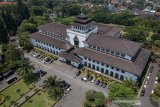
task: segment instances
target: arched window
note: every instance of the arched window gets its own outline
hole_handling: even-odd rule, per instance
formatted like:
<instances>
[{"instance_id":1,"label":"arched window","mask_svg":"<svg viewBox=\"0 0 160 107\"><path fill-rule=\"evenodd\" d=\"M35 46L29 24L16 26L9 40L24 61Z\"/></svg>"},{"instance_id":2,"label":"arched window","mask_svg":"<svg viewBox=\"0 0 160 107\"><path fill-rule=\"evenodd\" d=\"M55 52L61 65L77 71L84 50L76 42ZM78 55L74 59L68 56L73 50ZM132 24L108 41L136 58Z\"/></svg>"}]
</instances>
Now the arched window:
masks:
<instances>
[{"instance_id":1,"label":"arched window","mask_svg":"<svg viewBox=\"0 0 160 107\"><path fill-rule=\"evenodd\" d=\"M119 79L119 76L117 72L115 75L115 78Z\"/></svg>"},{"instance_id":2,"label":"arched window","mask_svg":"<svg viewBox=\"0 0 160 107\"><path fill-rule=\"evenodd\" d=\"M106 74L108 75L108 70L106 70L105 73Z\"/></svg>"},{"instance_id":3,"label":"arched window","mask_svg":"<svg viewBox=\"0 0 160 107\"><path fill-rule=\"evenodd\" d=\"M112 78L113 76L113 72L111 70L110 75Z\"/></svg>"},{"instance_id":4,"label":"arched window","mask_svg":"<svg viewBox=\"0 0 160 107\"><path fill-rule=\"evenodd\" d=\"M93 64L92 68L95 69L95 65Z\"/></svg>"},{"instance_id":5,"label":"arched window","mask_svg":"<svg viewBox=\"0 0 160 107\"><path fill-rule=\"evenodd\" d=\"M122 74L120 77L120 80L124 80L124 76Z\"/></svg>"},{"instance_id":6,"label":"arched window","mask_svg":"<svg viewBox=\"0 0 160 107\"><path fill-rule=\"evenodd\" d=\"M87 66L87 62L84 62L84 65Z\"/></svg>"},{"instance_id":7,"label":"arched window","mask_svg":"<svg viewBox=\"0 0 160 107\"><path fill-rule=\"evenodd\" d=\"M91 68L91 64L89 63L88 67Z\"/></svg>"},{"instance_id":8,"label":"arched window","mask_svg":"<svg viewBox=\"0 0 160 107\"><path fill-rule=\"evenodd\" d=\"M101 73L104 73L104 69L102 67L101 69Z\"/></svg>"},{"instance_id":9,"label":"arched window","mask_svg":"<svg viewBox=\"0 0 160 107\"><path fill-rule=\"evenodd\" d=\"M99 66L97 66L97 71L99 71Z\"/></svg>"}]
</instances>

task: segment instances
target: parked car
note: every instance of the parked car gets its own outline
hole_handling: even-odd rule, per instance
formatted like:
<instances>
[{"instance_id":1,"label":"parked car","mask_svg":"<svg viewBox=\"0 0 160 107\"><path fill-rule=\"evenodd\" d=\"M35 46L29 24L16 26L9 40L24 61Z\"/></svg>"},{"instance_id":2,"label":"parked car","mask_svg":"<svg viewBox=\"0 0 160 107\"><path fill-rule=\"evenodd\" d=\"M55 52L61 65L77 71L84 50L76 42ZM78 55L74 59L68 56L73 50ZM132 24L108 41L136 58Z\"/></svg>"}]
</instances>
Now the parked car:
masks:
<instances>
[{"instance_id":1,"label":"parked car","mask_svg":"<svg viewBox=\"0 0 160 107\"><path fill-rule=\"evenodd\" d=\"M98 81L94 84L99 85L100 84L100 80L96 80Z\"/></svg>"},{"instance_id":2,"label":"parked car","mask_svg":"<svg viewBox=\"0 0 160 107\"><path fill-rule=\"evenodd\" d=\"M67 83L67 84L64 88L64 90L67 90L71 85Z\"/></svg>"},{"instance_id":3,"label":"parked car","mask_svg":"<svg viewBox=\"0 0 160 107\"><path fill-rule=\"evenodd\" d=\"M61 85L64 89L68 83L63 80L61 84Z\"/></svg>"},{"instance_id":4,"label":"parked car","mask_svg":"<svg viewBox=\"0 0 160 107\"><path fill-rule=\"evenodd\" d=\"M103 84L102 80L101 82L100 80L99 86L102 86Z\"/></svg>"},{"instance_id":5,"label":"parked car","mask_svg":"<svg viewBox=\"0 0 160 107\"><path fill-rule=\"evenodd\" d=\"M69 88L66 88L68 89L64 92L66 93L70 92L72 89L70 86Z\"/></svg>"},{"instance_id":6,"label":"parked car","mask_svg":"<svg viewBox=\"0 0 160 107\"><path fill-rule=\"evenodd\" d=\"M91 76L86 80L90 81L94 78Z\"/></svg>"},{"instance_id":7,"label":"parked car","mask_svg":"<svg viewBox=\"0 0 160 107\"><path fill-rule=\"evenodd\" d=\"M87 78L85 77L81 78L82 81L87 82Z\"/></svg>"},{"instance_id":8,"label":"parked car","mask_svg":"<svg viewBox=\"0 0 160 107\"><path fill-rule=\"evenodd\" d=\"M76 74L76 76L79 76L81 73L79 70Z\"/></svg>"},{"instance_id":9,"label":"parked car","mask_svg":"<svg viewBox=\"0 0 160 107\"><path fill-rule=\"evenodd\" d=\"M93 78L91 82L94 83L96 80L96 78Z\"/></svg>"},{"instance_id":10,"label":"parked car","mask_svg":"<svg viewBox=\"0 0 160 107\"><path fill-rule=\"evenodd\" d=\"M147 87L146 83L143 87L145 90Z\"/></svg>"},{"instance_id":11,"label":"parked car","mask_svg":"<svg viewBox=\"0 0 160 107\"><path fill-rule=\"evenodd\" d=\"M144 96L145 95L145 91L147 90L142 90L141 92L141 96Z\"/></svg>"},{"instance_id":12,"label":"parked car","mask_svg":"<svg viewBox=\"0 0 160 107\"><path fill-rule=\"evenodd\" d=\"M13 70L11 70L3 74L3 76L5 79L14 74Z\"/></svg>"},{"instance_id":13,"label":"parked car","mask_svg":"<svg viewBox=\"0 0 160 107\"><path fill-rule=\"evenodd\" d=\"M16 80L17 80L17 77L15 76L13 76L9 78L5 81L9 84L10 84Z\"/></svg>"},{"instance_id":14,"label":"parked car","mask_svg":"<svg viewBox=\"0 0 160 107\"><path fill-rule=\"evenodd\" d=\"M0 81L3 81L3 76L0 75Z\"/></svg>"},{"instance_id":15,"label":"parked car","mask_svg":"<svg viewBox=\"0 0 160 107\"><path fill-rule=\"evenodd\" d=\"M38 70L37 73L39 76L45 76L43 75L47 74L47 72L42 70Z\"/></svg>"},{"instance_id":16,"label":"parked car","mask_svg":"<svg viewBox=\"0 0 160 107\"><path fill-rule=\"evenodd\" d=\"M48 63L51 64L53 61L53 59L49 59Z\"/></svg>"},{"instance_id":17,"label":"parked car","mask_svg":"<svg viewBox=\"0 0 160 107\"><path fill-rule=\"evenodd\" d=\"M101 86L104 88L108 87L107 86L105 83Z\"/></svg>"}]
</instances>

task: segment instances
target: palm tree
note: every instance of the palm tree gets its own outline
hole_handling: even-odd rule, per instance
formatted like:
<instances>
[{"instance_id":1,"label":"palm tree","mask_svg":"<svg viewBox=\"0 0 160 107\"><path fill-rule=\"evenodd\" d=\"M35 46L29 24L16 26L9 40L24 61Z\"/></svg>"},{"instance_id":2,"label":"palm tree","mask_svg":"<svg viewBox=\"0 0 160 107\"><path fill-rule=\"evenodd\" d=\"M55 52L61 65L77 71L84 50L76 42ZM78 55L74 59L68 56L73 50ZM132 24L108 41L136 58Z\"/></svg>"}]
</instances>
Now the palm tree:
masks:
<instances>
[{"instance_id":1,"label":"palm tree","mask_svg":"<svg viewBox=\"0 0 160 107\"><path fill-rule=\"evenodd\" d=\"M47 79L47 80L44 81L44 87L48 89L52 89L51 90L56 86L60 86L61 84L61 79L57 79L57 76L51 77L53 76L49 76Z\"/></svg>"},{"instance_id":2,"label":"palm tree","mask_svg":"<svg viewBox=\"0 0 160 107\"><path fill-rule=\"evenodd\" d=\"M53 98L56 99L60 97L63 93L63 90L61 86L62 80L61 79L57 79L57 76L52 77L51 75L50 77L46 78L48 79L44 81L44 86L47 90L48 88L48 93L50 98L53 99Z\"/></svg>"},{"instance_id":3,"label":"palm tree","mask_svg":"<svg viewBox=\"0 0 160 107\"><path fill-rule=\"evenodd\" d=\"M20 60L19 63L19 67L17 71L18 73L18 75L22 76L26 76L25 75L33 72L34 68L31 64L30 66L30 62L28 60L24 59L22 60Z\"/></svg>"}]
</instances>

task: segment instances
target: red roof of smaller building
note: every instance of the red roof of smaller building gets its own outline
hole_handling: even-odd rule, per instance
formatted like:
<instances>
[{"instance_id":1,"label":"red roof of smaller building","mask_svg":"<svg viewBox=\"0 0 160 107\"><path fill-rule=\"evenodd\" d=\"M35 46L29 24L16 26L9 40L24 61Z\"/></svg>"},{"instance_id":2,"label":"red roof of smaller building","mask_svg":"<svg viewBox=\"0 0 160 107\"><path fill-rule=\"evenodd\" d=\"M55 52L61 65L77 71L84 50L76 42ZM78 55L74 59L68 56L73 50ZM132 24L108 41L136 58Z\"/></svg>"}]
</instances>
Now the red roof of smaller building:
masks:
<instances>
[{"instance_id":1,"label":"red roof of smaller building","mask_svg":"<svg viewBox=\"0 0 160 107\"><path fill-rule=\"evenodd\" d=\"M0 2L0 5L15 5L17 3L15 2Z\"/></svg>"}]
</instances>

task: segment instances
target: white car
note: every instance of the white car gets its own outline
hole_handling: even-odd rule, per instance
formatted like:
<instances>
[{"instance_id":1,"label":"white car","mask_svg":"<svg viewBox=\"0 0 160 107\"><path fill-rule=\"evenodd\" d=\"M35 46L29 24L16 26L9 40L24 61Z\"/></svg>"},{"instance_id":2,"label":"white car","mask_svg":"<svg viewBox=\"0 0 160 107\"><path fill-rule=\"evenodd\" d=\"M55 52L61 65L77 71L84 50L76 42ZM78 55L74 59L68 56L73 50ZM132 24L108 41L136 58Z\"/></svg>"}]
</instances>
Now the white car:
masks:
<instances>
[{"instance_id":1,"label":"white car","mask_svg":"<svg viewBox=\"0 0 160 107\"><path fill-rule=\"evenodd\" d=\"M151 93L154 93L154 91L153 89Z\"/></svg>"},{"instance_id":2,"label":"white car","mask_svg":"<svg viewBox=\"0 0 160 107\"><path fill-rule=\"evenodd\" d=\"M40 61L45 64L45 61L44 60Z\"/></svg>"},{"instance_id":3,"label":"white car","mask_svg":"<svg viewBox=\"0 0 160 107\"><path fill-rule=\"evenodd\" d=\"M149 80L149 76L147 76L147 80Z\"/></svg>"},{"instance_id":4,"label":"white car","mask_svg":"<svg viewBox=\"0 0 160 107\"><path fill-rule=\"evenodd\" d=\"M87 82L87 78L85 77L84 77L80 80Z\"/></svg>"},{"instance_id":5,"label":"white car","mask_svg":"<svg viewBox=\"0 0 160 107\"><path fill-rule=\"evenodd\" d=\"M146 89L147 87L147 85L144 85L143 88Z\"/></svg>"},{"instance_id":6,"label":"white car","mask_svg":"<svg viewBox=\"0 0 160 107\"><path fill-rule=\"evenodd\" d=\"M94 77L91 82L94 83L96 80Z\"/></svg>"}]
</instances>

